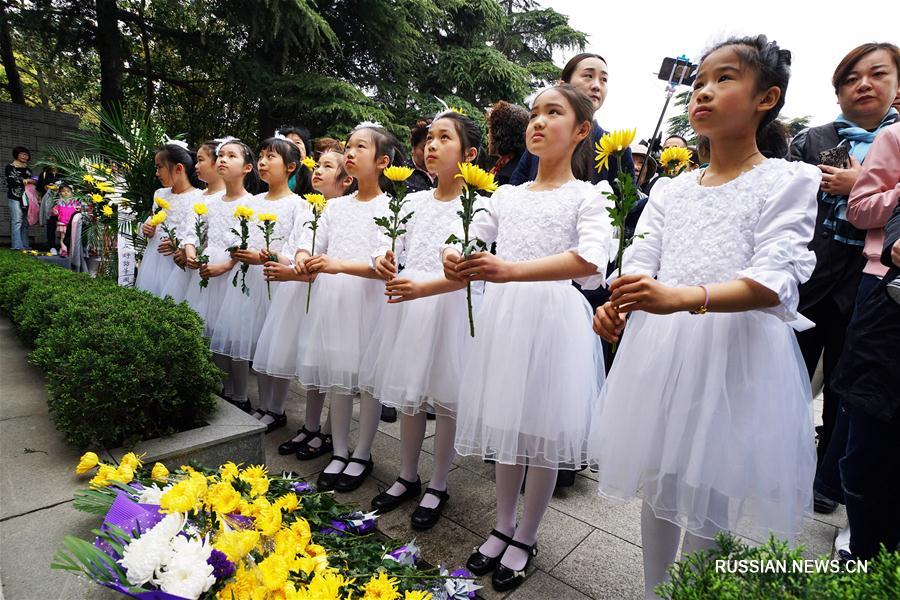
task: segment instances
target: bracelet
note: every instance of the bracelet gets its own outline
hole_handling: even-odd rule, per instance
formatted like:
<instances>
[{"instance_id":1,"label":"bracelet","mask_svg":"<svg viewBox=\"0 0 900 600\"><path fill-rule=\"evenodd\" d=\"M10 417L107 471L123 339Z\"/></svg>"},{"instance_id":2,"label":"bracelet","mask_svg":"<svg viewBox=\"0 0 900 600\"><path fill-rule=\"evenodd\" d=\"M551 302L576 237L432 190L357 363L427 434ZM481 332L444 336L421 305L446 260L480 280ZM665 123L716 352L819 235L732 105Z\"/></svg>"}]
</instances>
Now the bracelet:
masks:
<instances>
[{"instance_id":1,"label":"bracelet","mask_svg":"<svg viewBox=\"0 0 900 600\"><path fill-rule=\"evenodd\" d=\"M703 304L698 308L690 312L690 314L695 315L702 315L707 313L708 311L709 297L710 299L709 291L706 285L698 285L703 289L705 293L705 300Z\"/></svg>"}]
</instances>

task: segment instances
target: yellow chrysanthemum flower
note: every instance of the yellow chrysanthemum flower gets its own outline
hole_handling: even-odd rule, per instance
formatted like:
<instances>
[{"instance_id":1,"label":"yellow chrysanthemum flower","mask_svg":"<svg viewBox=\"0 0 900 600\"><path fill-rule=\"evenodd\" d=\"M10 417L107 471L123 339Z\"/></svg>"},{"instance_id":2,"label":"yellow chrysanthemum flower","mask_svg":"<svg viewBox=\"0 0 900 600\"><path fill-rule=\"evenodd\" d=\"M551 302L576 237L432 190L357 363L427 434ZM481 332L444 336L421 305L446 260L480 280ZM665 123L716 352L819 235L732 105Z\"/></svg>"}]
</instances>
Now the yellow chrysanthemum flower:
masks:
<instances>
[{"instance_id":1,"label":"yellow chrysanthemum flower","mask_svg":"<svg viewBox=\"0 0 900 600\"><path fill-rule=\"evenodd\" d=\"M251 530L242 530L238 529L219 534L213 544L214 548L226 554L229 561L238 563L258 545L260 537L259 531Z\"/></svg>"},{"instance_id":2,"label":"yellow chrysanthemum flower","mask_svg":"<svg viewBox=\"0 0 900 600\"><path fill-rule=\"evenodd\" d=\"M281 528L282 524L282 516L281 509L277 506L270 505L261 507L255 519L256 528L265 536L268 537L274 536Z\"/></svg>"},{"instance_id":3,"label":"yellow chrysanthemum flower","mask_svg":"<svg viewBox=\"0 0 900 600\"><path fill-rule=\"evenodd\" d=\"M288 492L288 493L280 497L276 500L275 505L280 507L283 510L287 512L292 512L298 509L300 505L300 500L294 492Z\"/></svg>"},{"instance_id":4,"label":"yellow chrysanthemum flower","mask_svg":"<svg viewBox=\"0 0 900 600\"><path fill-rule=\"evenodd\" d=\"M198 216L202 216L208 212L207 206L202 203L195 203L193 207L194 211Z\"/></svg>"},{"instance_id":5,"label":"yellow chrysanthemum flower","mask_svg":"<svg viewBox=\"0 0 900 600\"><path fill-rule=\"evenodd\" d=\"M673 146L663 150L660 156L660 165L667 171L678 170L682 170L689 165L692 153L689 149L680 147Z\"/></svg>"},{"instance_id":6,"label":"yellow chrysanthemum flower","mask_svg":"<svg viewBox=\"0 0 900 600\"><path fill-rule=\"evenodd\" d=\"M253 217L254 213L252 209L244 205L240 205L235 208L234 217L239 218L249 219Z\"/></svg>"},{"instance_id":7,"label":"yellow chrysanthemum flower","mask_svg":"<svg viewBox=\"0 0 900 600\"><path fill-rule=\"evenodd\" d=\"M304 556L299 556L294 562L295 570L299 570L308 574L321 573L325 572L328 568L327 560L327 556L318 556L314 557Z\"/></svg>"},{"instance_id":8,"label":"yellow chrysanthemum flower","mask_svg":"<svg viewBox=\"0 0 900 600\"><path fill-rule=\"evenodd\" d=\"M97 454L93 452L86 452L81 457L75 470L77 475L82 475L95 467L99 464L99 458Z\"/></svg>"},{"instance_id":9,"label":"yellow chrysanthemum flower","mask_svg":"<svg viewBox=\"0 0 900 600\"><path fill-rule=\"evenodd\" d=\"M455 175L455 178L462 178L467 187L476 189L491 193L495 191L499 187L496 182L492 173L485 171L473 163L461 162L458 165L459 173Z\"/></svg>"},{"instance_id":10,"label":"yellow chrysanthemum flower","mask_svg":"<svg viewBox=\"0 0 900 600\"><path fill-rule=\"evenodd\" d=\"M93 169L98 170L102 167L97 163L92 163L91 166Z\"/></svg>"},{"instance_id":11,"label":"yellow chrysanthemum flower","mask_svg":"<svg viewBox=\"0 0 900 600\"><path fill-rule=\"evenodd\" d=\"M153 467L151 473L151 479L158 482L163 483L167 482L168 478L170 474L168 469L161 462L156 462Z\"/></svg>"},{"instance_id":12,"label":"yellow chrysanthemum flower","mask_svg":"<svg viewBox=\"0 0 900 600\"><path fill-rule=\"evenodd\" d=\"M220 467L220 474L222 482L230 482L239 476L239 469L237 465L230 461Z\"/></svg>"},{"instance_id":13,"label":"yellow chrysanthemum flower","mask_svg":"<svg viewBox=\"0 0 900 600\"><path fill-rule=\"evenodd\" d=\"M325 571L315 575L308 585L308 591L311 598L317 598L325 599L340 598L341 589L353 583L355 579L347 579L340 573Z\"/></svg>"},{"instance_id":14,"label":"yellow chrysanthemum flower","mask_svg":"<svg viewBox=\"0 0 900 600\"><path fill-rule=\"evenodd\" d=\"M401 182L406 180L412 175L414 171L412 168L404 166L397 166L393 165L384 169L383 173L385 177L394 182Z\"/></svg>"},{"instance_id":15,"label":"yellow chrysanthemum flower","mask_svg":"<svg viewBox=\"0 0 900 600\"><path fill-rule=\"evenodd\" d=\"M83 181L87 182L88 183L94 183L95 180L93 176L89 174L85 174L83 177Z\"/></svg>"},{"instance_id":16,"label":"yellow chrysanthemum flower","mask_svg":"<svg viewBox=\"0 0 900 600\"><path fill-rule=\"evenodd\" d=\"M458 107L450 106L449 110L452 112L465 116L466 114L465 110L461 107Z\"/></svg>"},{"instance_id":17,"label":"yellow chrysanthemum flower","mask_svg":"<svg viewBox=\"0 0 900 600\"><path fill-rule=\"evenodd\" d=\"M163 495L160 500L160 511L164 513L181 512L187 512L193 510L198 510L202 507L202 503L207 491L206 478L201 474L192 471L189 478L181 481L176 484Z\"/></svg>"},{"instance_id":18,"label":"yellow chrysanthemum flower","mask_svg":"<svg viewBox=\"0 0 900 600\"><path fill-rule=\"evenodd\" d=\"M235 490L230 483L218 483L209 487L207 494L206 501L208 505L212 510L221 515L225 515L234 512L240 507L241 494Z\"/></svg>"},{"instance_id":19,"label":"yellow chrysanthemum flower","mask_svg":"<svg viewBox=\"0 0 900 600\"><path fill-rule=\"evenodd\" d=\"M96 193L90 195L91 201L94 203L98 203L102 202L105 198L100 194L96 194Z\"/></svg>"},{"instance_id":20,"label":"yellow chrysanthemum flower","mask_svg":"<svg viewBox=\"0 0 900 600\"><path fill-rule=\"evenodd\" d=\"M305 550L311 539L311 529L309 523L305 518L300 517L291 523L290 529L297 535L298 540L298 544L301 549Z\"/></svg>"},{"instance_id":21,"label":"yellow chrysanthemum flower","mask_svg":"<svg viewBox=\"0 0 900 600\"><path fill-rule=\"evenodd\" d=\"M404 600L432 600L432 595L430 592L423 590L407 590L404 595Z\"/></svg>"},{"instance_id":22,"label":"yellow chrysanthemum flower","mask_svg":"<svg viewBox=\"0 0 900 600\"><path fill-rule=\"evenodd\" d=\"M251 488L250 494L254 497L263 495L268 491L269 483L266 467L259 465L251 465L244 469L240 474L240 479L250 484Z\"/></svg>"},{"instance_id":23,"label":"yellow chrysanthemum flower","mask_svg":"<svg viewBox=\"0 0 900 600\"><path fill-rule=\"evenodd\" d=\"M264 587L268 590L272 592L282 589L287 581L289 574L289 568L287 563L281 555L271 554L258 564L259 578Z\"/></svg>"},{"instance_id":24,"label":"yellow chrysanthemum flower","mask_svg":"<svg viewBox=\"0 0 900 600\"><path fill-rule=\"evenodd\" d=\"M166 200L160 197L156 197L154 200L155 204L161 209L166 210L170 210L170 203Z\"/></svg>"},{"instance_id":25,"label":"yellow chrysanthemum flower","mask_svg":"<svg viewBox=\"0 0 900 600\"><path fill-rule=\"evenodd\" d=\"M630 146L636 134L636 128L629 130L617 130L605 133L595 145L596 153L595 161L597 161L596 168L598 172L608 167L609 157L614 154L622 153Z\"/></svg>"},{"instance_id":26,"label":"yellow chrysanthemum flower","mask_svg":"<svg viewBox=\"0 0 900 600\"><path fill-rule=\"evenodd\" d=\"M154 227L158 226L166 220L167 214L165 210L160 210L151 217L149 224Z\"/></svg>"},{"instance_id":27,"label":"yellow chrysanthemum flower","mask_svg":"<svg viewBox=\"0 0 900 600\"><path fill-rule=\"evenodd\" d=\"M377 577L373 576L363 587L364 593L363 600L396 600L399 596L397 589L398 578L389 578L386 573L382 571Z\"/></svg>"},{"instance_id":28,"label":"yellow chrysanthemum flower","mask_svg":"<svg viewBox=\"0 0 900 600\"><path fill-rule=\"evenodd\" d=\"M304 198L308 201L311 206L312 210L317 214L321 214L324 210L327 204L327 200L322 194L314 193L304 194Z\"/></svg>"},{"instance_id":29,"label":"yellow chrysanthemum flower","mask_svg":"<svg viewBox=\"0 0 900 600\"><path fill-rule=\"evenodd\" d=\"M103 215L107 217L111 217L114 215L114 211L109 204L103 206L102 211Z\"/></svg>"},{"instance_id":30,"label":"yellow chrysanthemum flower","mask_svg":"<svg viewBox=\"0 0 900 600\"><path fill-rule=\"evenodd\" d=\"M129 452L121 457L120 464L129 466L134 470L140 469L143 465L140 457L133 452Z\"/></svg>"},{"instance_id":31,"label":"yellow chrysanthemum flower","mask_svg":"<svg viewBox=\"0 0 900 600\"><path fill-rule=\"evenodd\" d=\"M311 171L315 169L317 165L315 160L310 156L306 156L302 161L302 165Z\"/></svg>"},{"instance_id":32,"label":"yellow chrysanthemum flower","mask_svg":"<svg viewBox=\"0 0 900 600\"><path fill-rule=\"evenodd\" d=\"M105 487L109 485L111 481L111 477L115 474L116 470L110 465L101 464L96 474L89 483L93 487Z\"/></svg>"},{"instance_id":33,"label":"yellow chrysanthemum flower","mask_svg":"<svg viewBox=\"0 0 900 600\"><path fill-rule=\"evenodd\" d=\"M134 469L129 465L124 463L119 465L117 469L108 477L111 482L117 482L125 484L130 483L134 477Z\"/></svg>"},{"instance_id":34,"label":"yellow chrysanthemum flower","mask_svg":"<svg viewBox=\"0 0 900 600\"><path fill-rule=\"evenodd\" d=\"M254 591L257 584L256 577L253 572L246 569L243 564L239 564L233 579L229 581L225 587L219 591L216 597L219 600L252 600ZM229 557L232 562L236 562L236 560Z\"/></svg>"},{"instance_id":35,"label":"yellow chrysanthemum flower","mask_svg":"<svg viewBox=\"0 0 900 600\"><path fill-rule=\"evenodd\" d=\"M256 215L259 222L277 222L277 215L272 213L260 213Z\"/></svg>"}]
</instances>

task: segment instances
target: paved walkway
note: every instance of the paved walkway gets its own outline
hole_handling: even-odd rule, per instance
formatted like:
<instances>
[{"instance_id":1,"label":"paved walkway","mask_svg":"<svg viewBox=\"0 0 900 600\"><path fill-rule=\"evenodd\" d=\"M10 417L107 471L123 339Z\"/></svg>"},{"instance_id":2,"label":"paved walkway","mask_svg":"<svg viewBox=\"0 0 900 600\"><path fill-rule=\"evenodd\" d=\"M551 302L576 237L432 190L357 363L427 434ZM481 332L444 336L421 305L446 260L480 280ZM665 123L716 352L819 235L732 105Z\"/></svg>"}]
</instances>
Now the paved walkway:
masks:
<instances>
[{"instance_id":1,"label":"paved walkway","mask_svg":"<svg viewBox=\"0 0 900 600\"><path fill-rule=\"evenodd\" d=\"M100 523L96 517L75 511L71 504L72 492L83 484L72 473L79 453L64 444L47 416L45 383L41 373L25 361L26 349L17 341L8 320L0 316L0 549L0 592L6 600L42 600L50 598L111 598L105 591L69 574L49 570L50 559L66 534L85 536ZM571 599L641 598L643 591L640 542L639 503L617 504L599 498L590 472L577 475L575 486L558 491L552 502L539 533L539 552L528 580L517 590L503 596L492 592L488 576L483 581L483 598L545 599L555 597ZM409 525L413 502L379 519L379 528L389 536L406 541L415 538L428 562L455 568L463 565L472 548L480 543L492 527L494 516L494 469L477 458L457 458L449 478L450 499L441 522L430 532L414 532ZM341 498L368 507L371 498L395 480L399 470L399 423L381 424L374 445L374 475L358 490ZM269 471L294 470L313 481L329 460L325 457L307 462L277 455L276 447L303 423L304 401L302 390L293 385L288 410L289 427L266 437ZM808 521L801 539L810 557L830 553L833 539L846 517L842 509L835 514ZM423 484L431 477L434 421L429 421L420 468ZM350 446L355 442L355 421Z\"/></svg>"}]
</instances>

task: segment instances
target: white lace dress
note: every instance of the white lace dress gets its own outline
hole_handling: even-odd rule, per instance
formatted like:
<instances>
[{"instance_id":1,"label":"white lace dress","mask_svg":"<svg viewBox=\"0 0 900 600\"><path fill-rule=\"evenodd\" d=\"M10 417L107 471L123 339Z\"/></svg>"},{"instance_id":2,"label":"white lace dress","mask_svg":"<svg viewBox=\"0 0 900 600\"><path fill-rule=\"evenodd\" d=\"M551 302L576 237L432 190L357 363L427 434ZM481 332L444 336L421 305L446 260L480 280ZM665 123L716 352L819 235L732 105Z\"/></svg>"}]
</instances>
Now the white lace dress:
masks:
<instances>
[{"instance_id":1,"label":"white lace dress","mask_svg":"<svg viewBox=\"0 0 900 600\"><path fill-rule=\"evenodd\" d=\"M293 281L279 282L277 292L273 290L272 301L260 334L253 360L253 371L281 378L297 378L297 351L299 336L302 324L306 316L306 304L309 284L305 282ZM293 230L281 250L282 254L290 258L292 263L305 231L309 228L308 222L313 219L313 214L307 202L303 201L307 206L295 220Z\"/></svg>"},{"instance_id":2,"label":"white lace dress","mask_svg":"<svg viewBox=\"0 0 900 600\"><path fill-rule=\"evenodd\" d=\"M177 303L185 300L193 276L197 274L196 270L176 268L163 288L161 294L163 296L169 296ZM191 243L196 243L195 227L197 215L193 209L195 204L207 204L222 196L225 192L218 192L208 195L204 193L198 194L191 205L190 209L183 219L182 224L178 231L182 246L189 240L195 240Z\"/></svg>"},{"instance_id":3,"label":"white lace dress","mask_svg":"<svg viewBox=\"0 0 900 600\"><path fill-rule=\"evenodd\" d=\"M721 529L739 532L763 542L771 532L783 538L796 536L812 506L812 486L816 463L809 379L790 323L797 318L798 287L813 271L816 256L806 248L813 234L820 172L812 166L772 159L720 187L701 187L698 183L699 171L680 175L651 196L636 230L646 235L628 249L623 273L653 275L666 286L691 286L748 278L776 292L782 302L774 308L734 313L652 315L641 311L631 315L601 398L602 409L592 428L590 453L598 463L600 492L607 497L625 499L640 495L657 514L699 536L711 538Z\"/></svg>"},{"instance_id":4,"label":"white lace dress","mask_svg":"<svg viewBox=\"0 0 900 600\"><path fill-rule=\"evenodd\" d=\"M397 304L386 305L362 361L360 386L385 404L408 414L418 413L424 404L443 414L454 414L458 403L459 379L464 354L471 341L469 334L465 289L454 292L437 295ZM450 234L456 231L460 218L457 213L463 206L458 198L446 202L435 199L433 189L410 194L405 208L414 214L404 227L408 232L397 238L396 253L404 269L399 273L398 278L425 281L444 278L440 252ZM385 236L375 255L382 256L390 249L390 239Z\"/></svg>"},{"instance_id":5,"label":"white lace dress","mask_svg":"<svg viewBox=\"0 0 900 600\"><path fill-rule=\"evenodd\" d=\"M211 348L213 352L239 360L252 360L270 303L261 265L250 265L245 277L249 293L242 293L240 275L235 286L227 285L222 304L211 332ZM271 213L277 216L270 249L274 252L280 251L293 226L295 219L304 217L307 203L295 194L275 200L268 200L265 193L254 196L247 204L256 213ZM250 224L249 249L259 250L265 247L263 234L258 227L259 223L254 216ZM271 293L275 295L280 282L271 282ZM239 231L238 218L233 218L234 227Z\"/></svg>"},{"instance_id":6,"label":"white lace dress","mask_svg":"<svg viewBox=\"0 0 900 600\"><path fill-rule=\"evenodd\" d=\"M457 452L491 457L501 463L549 467L581 465L585 458L589 423L604 376L601 344L591 327L591 308L570 280L542 282L487 283L475 321L475 337L465 355L460 380L456 444ZM601 191L610 188L575 180L549 191L532 191L528 185L502 187L483 203L488 212L478 213L473 224L473 234L489 244L496 241L498 258L519 263L571 251L596 267L595 274L577 281L588 290L603 284L612 240L612 227Z\"/></svg>"},{"instance_id":7,"label":"white lace dress","mask_svg":"<svg viewBox=\"0 0 900 600\"><path fill-rule=\"evenodd\" d=\"M236 226L235 209L238 205L247 203L252 196L248 192L243 198L230 201L223 200L224 193L210 199L204 198L208 211L205 217L208 227L208 242L204 253L209 257L209 264L226 262L230 260L230 255L227 249L239 243L239 238L230 230ZM199 287L201 279L199 270L193 270L187 288L185 299L192 308L204 319L206 336L210 336L226 292L231 286L232 279L239 266L217 277L210 278L206 288ZM197 247L197 240L193 227L184 242L194 244L197 249L198 257L201 253L201 248Z\"/></svg>"},{"instance_id":8,"label":"white lace dress","mask_svg":"<svg viewBox=\"0 0 900 600\"><path fill-rule=\"evenodd\" d=\"M368 279L345 274L322 274L313 283L310 310L304 317L298 338L296 375L304 387L351 394L359 391L359 375L361 359L385 305L384 282L378 279ZM367 202L358 201L355 193L329 201L320 219L316 240L315 254L326 254L337 259L370 263L372 254L381 242L380 230L374 222L374 218L388 214L388 196L383 194ZM300 247L310 252L312 233L307 230L303 236Z\"/></svg>"},{"instance_id":9,"label":"white lace dress","mask_svg":"<svg viewBox=\"0 0 900 600\"><path fill-rule=\"evenodd\" d=\"M163 255L157 251L160 241L166 236L162 226L158 226L154 235L149 239L142 258L134 286L160 297L164 297L164 291L168 285L171 277L179 278L185 273L174 263L172 255ZM183 240L186 232L185 223L193 214L193 205L201 194L202 190L195 189L179 194L172 193L171 188L159 188L154 194L154 199L159 197L169 202L170 206L165 223L168 227L172 228L179 239Z\"/></svg>"}]
</instances>

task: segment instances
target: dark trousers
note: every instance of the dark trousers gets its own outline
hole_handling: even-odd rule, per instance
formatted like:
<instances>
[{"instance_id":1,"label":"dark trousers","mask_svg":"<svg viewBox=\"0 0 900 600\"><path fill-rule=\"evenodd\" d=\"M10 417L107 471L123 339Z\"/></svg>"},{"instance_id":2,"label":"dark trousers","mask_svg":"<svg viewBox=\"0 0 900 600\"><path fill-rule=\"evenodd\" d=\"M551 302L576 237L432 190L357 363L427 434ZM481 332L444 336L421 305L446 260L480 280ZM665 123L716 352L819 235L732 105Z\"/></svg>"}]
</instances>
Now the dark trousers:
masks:
<instances>
[{"instance_id":1,"label":"dark trousers","mask_svg":"<svg viewBox=\"0 0 900 600\"><path fill-rule=\"evenodd\" d=\"M816 324L813 328L796 334L798 342L810 379L813 377L820 357L824 352L823 363L824 379L823 402L823 425L817 446L818 464L821 464L835 426L838 410L838 400L831 388L831 380L845 343L847 329L851 315L842 313L836 304L829 296L802 313Z\"/></svg>"},{"instance_id":2,"label":"dark trousers","mask_svg":"<svg viewBox=\"0 0 900 600\"><path fill-rule=\"evenodd\" d=\"M56 216L50 215L46 222L46 228L47 248L48 252L52 248L59 249L56 240L57 233L56 231L58 218Z\"/></svg>"},{"instance_id":3,"label":"dark trousers","mask_svg":"<svg viewBox=\"0 0 900 600\"><path fill-rule=\"evenodd\" d=\"M882 543L890 551L897 550L900 543L900 512L897 505L897 499L900 494L900 419L895 417L891 422L876 419L860 408L850 406L846 411L848 426L846 454L839 462L843 491L851 534L850 551L857 559L871 559L877 554Z\"/></svg>"},{"instance_id":4,"label":"dark trousers","mask_svg":"<svg viewBox=\"0 0 900 600\"><path fill-rule=\"evenodd\" d=\"M818 449L819 460L815 482L815 490L833 500L841 503L845 503L841 482L841 476L839 468L839 461L845 456L849 432L849 419L847 411L842 408L838 395L831 392L829 375L826 375L825 391L829 392L833 403L831 417L831 428L828 432L827 438L820 434ZM880 280L873 275L864 274L860 282L855 305L857 307L878 287ZM827 423L824 418L825 411L829 408L826 404L823 413L823 424ZM853 326L853 317L845 330ZM825 395L825 400L827 404L829 396Z\"/></svg>"}]
</instances>

